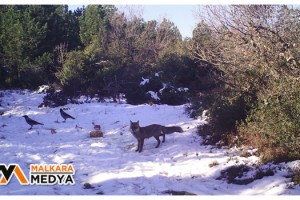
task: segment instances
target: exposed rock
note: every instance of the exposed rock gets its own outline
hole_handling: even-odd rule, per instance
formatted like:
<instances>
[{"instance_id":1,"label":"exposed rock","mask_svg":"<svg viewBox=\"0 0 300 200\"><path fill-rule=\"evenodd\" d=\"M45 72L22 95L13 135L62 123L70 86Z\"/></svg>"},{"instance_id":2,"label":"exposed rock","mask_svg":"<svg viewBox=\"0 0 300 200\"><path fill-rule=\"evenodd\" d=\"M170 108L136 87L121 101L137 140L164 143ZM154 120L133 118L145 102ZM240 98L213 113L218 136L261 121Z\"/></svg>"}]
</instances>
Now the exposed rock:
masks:
<instances>
[{"instance_id":1,"label":"exposed rock","mask_svg":"<svg viewBox=\"0 0 300 200\"><path fill-rule=\"evenodd\" d=\"M84 183L84 189L93 189L94 187L89 183Z\"/></svg>"},{"instance_id":2,"label":"exposed rock","mask_svg":"<svg viewBox=\"0 0 300 200\"><path fill-rule=\"evenodd\" d=\"M197 195L195 194L190 192L184 191L178 191L172 190L169 190L162 192L167 194L174 195Z\"/></svg>"}]
</instances>

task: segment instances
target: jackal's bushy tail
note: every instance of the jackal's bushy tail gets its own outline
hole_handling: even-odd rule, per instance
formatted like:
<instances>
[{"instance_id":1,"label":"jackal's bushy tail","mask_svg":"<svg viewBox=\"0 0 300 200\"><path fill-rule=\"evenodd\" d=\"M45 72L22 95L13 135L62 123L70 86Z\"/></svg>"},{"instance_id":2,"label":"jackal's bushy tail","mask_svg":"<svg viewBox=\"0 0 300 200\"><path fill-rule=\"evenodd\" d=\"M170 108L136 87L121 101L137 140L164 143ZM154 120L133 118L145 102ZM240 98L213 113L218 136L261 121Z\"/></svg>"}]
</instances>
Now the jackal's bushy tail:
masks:
<instances>
[{"instance_id":1,"label":"jackal's bushy tail","mask_svg":"<svg viewBox=\"0 0 300 200\"><path fill-rule=\"evenodd\" d=\"M181 127L177 126L172 126L168 127L164 127L163 129L163 133L166 134L170 134L176 132L182 133L183 131L183 129Z\"/></svg>"}]
</instances>

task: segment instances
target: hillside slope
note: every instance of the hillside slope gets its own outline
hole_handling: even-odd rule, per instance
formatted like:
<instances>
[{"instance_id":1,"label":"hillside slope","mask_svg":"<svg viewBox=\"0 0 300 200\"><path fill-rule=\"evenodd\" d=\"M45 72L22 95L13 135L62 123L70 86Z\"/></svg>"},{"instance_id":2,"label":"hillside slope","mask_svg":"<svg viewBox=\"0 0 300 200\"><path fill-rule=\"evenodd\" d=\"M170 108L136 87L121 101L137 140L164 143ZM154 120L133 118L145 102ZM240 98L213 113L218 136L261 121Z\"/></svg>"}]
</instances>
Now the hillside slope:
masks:
<instances>
[{"instance_id":1,"label":"hillside slope","mask_svg":"<svg viewBox=\"0 0 300 200\"><path fill-rule=\"evenodd\" d=\"M0 163L8 164L15 163L20 165L25 174L29 174L29 164L73 164L76 173L74 177L76 185L30 186L21 186L14 176L7 186L0 186L0 195L94 195L98 194L111 195L165 195L177 191L184 191L200 195L229 195L300 194L300 187L292 184L290 179L285 177L288 173L290 168L299 164L298 162L276 165L271 164L258 167L258 158L254 155L247 157L241 157L238 149L218 149L211 146L201 146L201 139L196 133L197 126L205 123L205 119L191 119L185 113L185 106L149 105L143 105L135 106L123 103L96 102L81 104L69 104L64 107L66 112L75 117L75 120L69 119L64 123L58 108L38 108L44 95L36 92L16 90L12 91L0 91L3 95L1 104L5 114L0 116L0 147L2 154L0 158ZM139 120L141 126L157 123L164 125L174 125L181 126L185 132L166 135L166 142L161 144L160 148L155 148L156 142L155 138L146 139L142 153L136 153L137 142L128 129L130 120L135 121ZM223 171L229 167L242 165L250 168L234 180L242 180L254 176L256 170L271 169L275 174L271 176L267 176L244 185L229 183ZM93 122L100 125L105 135L101 138L90 138L89 133L93 128ZM28 115L33 119L45 124L34 126L32 130L27 130L30 126L24 121L23 115ZM250 155L256 150L249 150ZM92 187L86 188L87 183ZM51 129L56 131L51 133Z\"/></svg>"}]
</instances>

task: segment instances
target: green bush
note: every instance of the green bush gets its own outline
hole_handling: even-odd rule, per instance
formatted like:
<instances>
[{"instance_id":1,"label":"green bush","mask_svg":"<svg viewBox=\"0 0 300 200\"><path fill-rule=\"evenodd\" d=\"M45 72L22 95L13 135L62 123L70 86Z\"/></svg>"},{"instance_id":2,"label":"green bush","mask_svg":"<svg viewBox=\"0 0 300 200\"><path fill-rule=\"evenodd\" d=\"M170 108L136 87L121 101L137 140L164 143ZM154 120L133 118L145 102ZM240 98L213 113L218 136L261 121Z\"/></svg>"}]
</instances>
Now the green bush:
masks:
<instances>
[{"instance_id":1,"label":"green bush","mask_svg":"<svg viewBox=\"0 0 300 200\"><path fill-rule=\"evenodd\" d=\"M72 96L76 94L77 91L81 91L85 85L85 81L89 77L85 77L85 75L86 71L84 70L85 64L85 58L82 52L78 51L73 51L68 53L67 58L63 66L62 70L58 73L58 77L65 93Z\"/></svg>"},{"instance_id":2,"label":"green bush","mask_svg":"<svg viewBox=\"0 0 300 200\"><path fill-rule=\"evenodd\" d=\"M144 90L142 88L138 82L137 80L136 82L128 83L124 89L124 91L127 101L127 103L131 104L136 105L144 103L148 103L149 99L146 94Z\"/></svg>"},{"instance_id":3,"label":"green bush","mask_svg":"<svg viewBox=\"0 0 300 200\"><path fill-rule=\"evenodd\" d=\"M20 80L22 83L22 87L25 88L34 88L43 84L48 84L54 76L49 75L49 73L50 69L53 64L53 59L51 54L49 53L44 53L43 55L38 57L31 62L27 63L25 67L24 66L20 74Z\"/></svg>"},{"instance_id":4,"label":"green bush","mask_svg":"<svg viewBox=\"0 0 300 200\"><path fill-rule=\"evenodd\" d=\"M300 84L280 83L285 85L285 87L278 88L277 92L272 93L275 94L266 100L260 101L257 109L253 110L247 118L246 122L239 129L239 130L245 141L259 149L261 156L263 162L273 161L278 162L288 161L300 159L300 88Z\"/></svg>"},{"instance_id":5,"label":"green bush","mask_svg":"<svg viewBox=\"0 0 300 200\"><path fill-rule=\"evenodd\" d=\"M208 109L208 114L209 120L208 124L202 127L199 127L199 134L205 137L204 143L209 144L215 144L218 142L222 141L223 144L228 145L231 143L230 139L232 135L238 135L237 129L239 125L246 119L247 115L256 104L256 99L253 97L245 95L235 96L237 97L226 96L226 92L223 90L222 96L214 94L208 95L203 96L203 109Z\"/></svg>"},{"instance_id":6,"label":"green bush","mask_svg":"<svg viewBox=\"0 0 300 200\"><path fill-rule=\"evenodd\" d=\"M187 102L187 100L189 93L183 89L178 88L166 87L160 95L160 103L164 104L173 105L181 105Z\"/></svg>"},{"instance_id":7,"label":"green bush","mask_svg":"<svg viewBox=\"0 0 300 200\"><path fill-rule=\"evenodd\" d=\"M172 84L173 81L170 81L164 78L165 72L161 72L159 73L154 73L150 75L146 76L149 81L145 84L141 84L142 78L137 78L129 83L127 83L123 89L128 103L134 104L147 103L167 104L170 105L179 105L183 104L187 102L187 98L189 93L182 88L179 88ZM153 98L149 92L153 92L157 94L158 99ZM145 79L147 78L142 77Z\"/></svg>"}]
</instances>

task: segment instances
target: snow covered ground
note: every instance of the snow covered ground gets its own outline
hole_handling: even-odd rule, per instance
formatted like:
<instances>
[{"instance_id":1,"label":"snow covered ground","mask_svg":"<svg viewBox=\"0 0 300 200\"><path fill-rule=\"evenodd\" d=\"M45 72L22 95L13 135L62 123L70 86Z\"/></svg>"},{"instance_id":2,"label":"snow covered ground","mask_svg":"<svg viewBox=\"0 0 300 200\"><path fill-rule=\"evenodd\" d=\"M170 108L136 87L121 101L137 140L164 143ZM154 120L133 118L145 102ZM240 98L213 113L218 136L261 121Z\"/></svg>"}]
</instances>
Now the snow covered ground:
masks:
<instances>
[{"instance_id":1,"label":"snow covered ground","mask_svg":"<svg viewBox=\"0 0 300 200\"><path fill-rule=\"evenodd\" d=\"M0 116L0 148L1 152L0 163L8 164L13 163L19 164L23 171L28 175L30 164L73 164L76 173L74 177L76 185L65 185L41 186L35 185L21 186L14 176L7 186L0 186L0 195L95 195L99 194L110 195L168 195L167 191L184 191L200 195L300 195L300 187L292 184L290 178L286 178L291 167L299 165L297 161L285 164L275 165L270 164L259 167L273 169L275 174L254 181L246 185L228 184L227 180L220 178L223 169L243 164L253 168L259 164L257 156L241 157L238 149L218 149L211 146L202 146L200 137L196 134L197 126L205 123L205 119L191 119L185 113L185 106L149 105L143 105L135 106L123 103L119 104L106 102L102 103L69 104L64 107L69 114L74 116L76 120L68 119L64 124L59 112L60 107L54 108L38 108L45 94L40 94L36 92L12 90L14 91L0 91L3 95L1 105L4 114ZM155 138L146 139L142 153L136 153L137 141L129 131L129 120L135 121L139 120L141 126L157 123L170 126L174 125L181 126L185 132L166 135L166 142L161 144L160 148L155 148L156 142ZM93 128L92 122L100 125L105 135L101 138L90 138L89 133ZM29 126L22 116L26 114L35 120L45 124L34 126L33 130L28 130ZM253 176L254 171L245 172L241 179ZM83 186L88 182L92 187L87 189ZM50 129L55 129L56 133L52 134Z\"/></svg>"}]
</instances>

